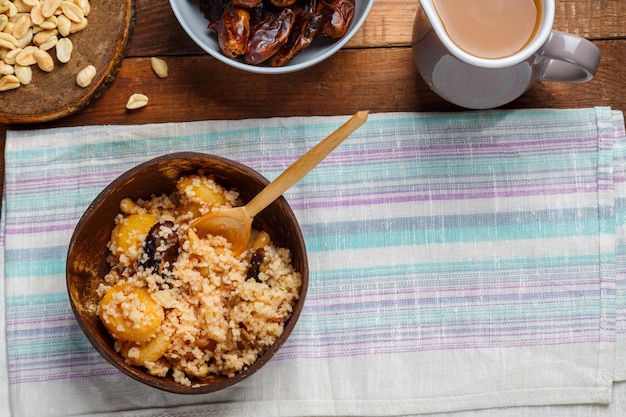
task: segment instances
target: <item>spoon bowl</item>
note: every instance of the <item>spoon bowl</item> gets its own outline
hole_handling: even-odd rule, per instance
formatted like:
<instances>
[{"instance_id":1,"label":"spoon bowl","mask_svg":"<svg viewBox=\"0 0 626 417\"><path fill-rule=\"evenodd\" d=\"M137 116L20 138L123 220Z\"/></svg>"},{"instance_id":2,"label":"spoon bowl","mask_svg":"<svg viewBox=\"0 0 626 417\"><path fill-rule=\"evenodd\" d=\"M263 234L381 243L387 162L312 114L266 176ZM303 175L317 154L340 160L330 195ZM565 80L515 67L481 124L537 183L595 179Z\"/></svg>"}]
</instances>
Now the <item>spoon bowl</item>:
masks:
<instances>
[{"instance_id":1,"label":"spoon bowl","mask_svg":"<svg viewBox=\"0 0 626 417\"><path fill-rule=\"evenodd\" d=\"M190 227L195 229L199 237L206 237L207 235L222 236L231 244L231 250L236 254L241 254L248 248L251 232L253 218L260 212L306 175L367 120L369 111L359 111L341 126L299 158L280 175L266 187L245 206L226 209L208 213L200 217L191 223Z\"/></svg>"},{"instance_id":2,"label":"spoon bowl","mask_svg":"<svg viewBox=\"0 0 626 417\"><path fill-rule=\"evenodd\" d=\"M250 216L246 210L246 206L241 206L226 210L222 210L205 215L202 221L197 221L191 224L195 229L198 236L216 235L220 235L225 237L227 241L231 243L231 249L234 253L241 254L247 249L251 234L253 216Z\"/></svg>"}]
</instances>

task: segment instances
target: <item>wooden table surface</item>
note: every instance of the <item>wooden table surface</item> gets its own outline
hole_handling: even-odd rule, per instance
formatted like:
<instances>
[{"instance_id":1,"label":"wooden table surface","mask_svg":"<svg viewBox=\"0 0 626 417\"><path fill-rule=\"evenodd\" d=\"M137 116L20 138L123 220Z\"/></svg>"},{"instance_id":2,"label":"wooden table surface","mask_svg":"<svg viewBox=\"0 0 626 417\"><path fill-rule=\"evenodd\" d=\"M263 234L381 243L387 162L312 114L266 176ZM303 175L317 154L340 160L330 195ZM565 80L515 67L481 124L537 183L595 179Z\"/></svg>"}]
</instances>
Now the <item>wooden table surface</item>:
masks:
<instances>
[{"instance_id":1,"label":"wooden table surface","mask_svg":"<svg viewBox=\"0 0 626 417\"><path fill-rule=\"evenodd\" d=\"M99 99L79 112L59 120L38 125L16 126L12 128L41 128L101 124L135 124L213 119L235 119L285 116L342 115L368 108L372 113L398 111L457 111L461 109L443 101L426 86L414 66L411 49L411 32L418 1L377 0L362 28L344 48L328 60L301 72L272 76L246 73L232 68L208 56L188 38L177 22L167 0L137 0L134 29L124 61L114 81ZM626 105L626 0L556 0L555 29L583 36L593 41L601 49L602 57L596 77L585 84L536 83L523 97L506 106L510 108L574 108L605 106L624 111ZM148 107L136 111L126 111L125 105L129 95L136 92L144 93L151 99ZM153 74L149 60L154 56L165 58L171 71L168 78L160 79ZM3 156L6 131L10 126L0 126L0 150ZM4 179L4 161L0 173Z\"/></svg>"}]
</instances>

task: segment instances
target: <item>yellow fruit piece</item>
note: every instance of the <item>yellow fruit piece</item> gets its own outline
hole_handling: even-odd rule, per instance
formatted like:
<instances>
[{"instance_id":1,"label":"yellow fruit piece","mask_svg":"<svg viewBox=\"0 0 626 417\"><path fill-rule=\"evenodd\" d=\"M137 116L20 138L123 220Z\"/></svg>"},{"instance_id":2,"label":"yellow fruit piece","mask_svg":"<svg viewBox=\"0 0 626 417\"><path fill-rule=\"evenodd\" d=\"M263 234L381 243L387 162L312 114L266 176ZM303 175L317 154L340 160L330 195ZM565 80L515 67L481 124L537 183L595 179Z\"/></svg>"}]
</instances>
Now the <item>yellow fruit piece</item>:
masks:
<instances>
[{"instance_id":1,"label":"yellow fruit piece","mask_svg":"<svg viewBox=\"0 0 626 417\"><path fill-rule=\"evenodd\" d=\"M222 206L225 202L225 198L221 189L213 182L204 180L197 176L191 176L189 177L184 177L179 180L176 186L180 194L187 196L190 200L203 203L208 206L215 207Z\"/></svg>"},{"instance_id":2,"label":"yellow fruit piece","mask_svg":"<svg viewBox=\"0 0 626 417\"><path fill-rule=\"evenodd\" d=\"M135 286L129 283L123 282L115 285L106 292L100 303L100 317L104 325L112 336L118 340L136 342L144 342L154 335L164 319L164 308L155 302L146 288Z\"/></svg>"},{"instance_id":3,"label":"yellow fruit piece","mask_svg":"<svg viewBox=\"0 0 626 417\"><path fill-rule=\"evenodd\" d=\"M252 245L252 249L255 250L262 248L271 244L271 240L269 234L264 231L259 232L259 233L254 240Z\"/></svg>"},{"instance_id":4,"label":"yellow fruit piece","mask_svg":"<svg viewBox=\"0 0 626 417\"><path fill-rule=\"evenodd\" d=\"M121 222L116 225L111 234L110 249L113 254L119 257L122 254L133 255L137 254L140 246L153 225L158 221L155 217L147 213L132 214L124 218Z\"/></svg>"},{"instance_id":5,"label":"yellow fruit piece","mask_svg":"<svg viewBox=\"0 0 626 417\"><path fill-rule=\"evenodd\" d=\"M155 362L163 356L169 347L170 339L169 335L162 331L157 333L154 337L147 342L138 344L131 342L127 342L122 345L120 354L132 364L136 366L144 366L146 362Z\"/></svg>"}]
</instances>

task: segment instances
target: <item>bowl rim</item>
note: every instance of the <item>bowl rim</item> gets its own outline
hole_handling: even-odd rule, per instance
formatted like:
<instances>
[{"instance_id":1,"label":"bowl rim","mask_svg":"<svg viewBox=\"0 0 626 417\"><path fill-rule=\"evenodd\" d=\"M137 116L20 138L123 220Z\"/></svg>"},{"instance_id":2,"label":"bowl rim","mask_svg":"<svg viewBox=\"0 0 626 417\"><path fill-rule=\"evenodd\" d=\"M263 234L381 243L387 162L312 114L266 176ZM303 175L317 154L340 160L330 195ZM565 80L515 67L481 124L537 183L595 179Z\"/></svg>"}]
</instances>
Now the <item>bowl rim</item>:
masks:
<instances>
[{"instance_id":1,"label":"bowl rim","mask_svg":"<svg viewBox=\"0 0 626 417\"><path fill-rule=\"evenodd\" d=\"M374 0L365 0L365 6L361 15L352 21L350 27L343 37L334 42L321 54L309 60L294 64L289 63L280 67L271 67L260 65L253 65L230 58L210 47L186 24L184 19L181 4L184 2L188 4L189 0L169 0L170 6L179 24L190 38L202 49L210 55L223 63L244 71L260 74L284 74L299 71L313 66L329 58L345 46L362 26L368 15L374 3ZM197 4L196 0L192 3Z\"/></svg>"},{"instance_id":2,"label":"bowl rim","mask_svg":"<svg viewBox=\"0 0 626 417\"><path fill-rule=\"evenodd\" d=\"M300 225L290 205L282 195L276 200L294 223L296 234L295 239L301 245L303 253L303 271L298 271L302 277L302 285L299 292L299 298L296 302L292 313L285 325L282 333L273 344L258 357L254 363L237 372L234 377L220 378L219 382L202 385L193 384L189 386L176 383L165 383L163 378L150 375L142 368L125 363L121 356L111 354L89 329L89 325L81 313L71 290L71 257L81 230L93 214L104 202L109 193L117 186L138 172L155 165L180 159L202 159L207 161L216 160L241 170L265 186L270 181L253 168L233 160L212 154L197 152L173 152L156 157L134 166L119 175L104 188L92 201L82 215L75 227L69 242L66 258L66 289L73 314L83 333L90 343L103 358L124 374L144 384L167 392L179 394L204 394L218 391L238 383L252 375L264 366L282 346L290 336L300 317L308 290L309 272L308 255L305 242Z\"/></svg>"}]
</instances>

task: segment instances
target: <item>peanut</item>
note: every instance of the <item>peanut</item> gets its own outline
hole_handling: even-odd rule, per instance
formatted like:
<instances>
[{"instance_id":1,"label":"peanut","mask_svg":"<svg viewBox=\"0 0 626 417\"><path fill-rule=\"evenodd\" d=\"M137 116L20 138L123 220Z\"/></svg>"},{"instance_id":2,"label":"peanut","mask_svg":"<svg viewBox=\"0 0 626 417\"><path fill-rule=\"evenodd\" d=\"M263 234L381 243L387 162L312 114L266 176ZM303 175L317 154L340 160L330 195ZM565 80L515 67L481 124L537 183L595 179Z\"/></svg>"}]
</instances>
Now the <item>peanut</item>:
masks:
<instances>
[{"instance_id":1,"label":"peanut","mask_svg":"<svg viewBox=\"0 0 626 417\"><path fill-rule=\"evenodd\" d=\"M17 48L18 48L22 49L31 44L34 34L32 29L29 29L25 35L17 40Z\"/></svg>"},{"instance_id":2,"label":"peanut","mask_svg":"<svg viewBox=\"0 0 626 417\"><path fill-rule=\"evenodd\" d=\"M4 57L4 62L7 64L11 65L15 65L16 63L16 58L19 53L21 53L22 49L23 48L17 48L12 50L8 51Z\"/></svg>"},{"instance_id":3,"label":"peanut","mask_svg":"<svg viewBox=\"0 0 626 417\"><path fill-rule=\"evenodd\" d=\"M57 42L56 47L57 59L62 63L67 63L71 59L71 55L73 50L73 45L72 41L68 38L62 38Z\"/></svg>"},{"instance_id":4,"label":"peanut","mask_svg":"<svg viewBox=\"0 0 626 417\"><path fill-rule=\"evenodd\" d=\"M83 9L73 2L71 1L65 0L61 2L61 7L63 14L67 16L71 21L77 22L81 22L84 18L84 14Z\"/></svg>"},{"instance_id":5,"label":"peanut","mask_svg":"<svg viewBox=\"0 0 626 417\"><path fill-rule=\"evenodd\" d=\"M47 17L38 25L41 29L48 30L53 30L58 28L58 20L57 16L52 15L54 16Z\"/></svg>"},{"instance_id":6,"label":"peanut","mask_svg":"<svg viewBox=\"0 0 626 417\"><path fill-rule=\"evenodd\" d=\"M17 21L14 25L12 35L17 39L21 38L26 35L28 31L32 25L31 19L29 15L22 15Z\"/></svg>"},{"instance_id":7,"label":"peanut","mask_svg":"<svg viewBox=\"0 0 626 417\"><path fill-rule=\"evenodd\" d=\"M63 14L62 14L57 17L57 28L62 36L67 37L70 33L71 25L71 21L68 17Z\"/></svg>"},{"instance_id":8,"label":"peanut","mask_svg":"<svg viewBox=\"0 0 626 417\"><path fill-rule=\"evenodd\" d=\"M135 93L130 96L127 102L126 107L127 109L132 110L141 108L147 106L148 102L148 98L145 94Z\"/></svg>"},{"instance_id":9,"label":"peanut","mask_svg":"<svg viewBox=\"0 0 626 417\"><path fill-rule=\"evenodd\" d=\"M17 63L14 67L15 75L19 80L22 85L29 85L32 79L32 70L30 66L25 66L17 65Z\"/></svg>"},{"instance_id":10,"label":"peanut","mask_svg":"<svg viewBox=\"0 0 626 417\"><path fill-rule=\"evenodd\" d=\"M36 49L33 53L33 55L39 68L46 72L51 72L54 68L54 62L50 54L42 49Z\"/></svg>"},{"instance_id":11,"label":"peanut","mask_svg":"<svg viewBox=\"0 0 626 417\"><path fill-rule=\"evenodd\" d=\"M79 6L82 9L84 16L88 16L90 12L90 5L89 0L73 0L73 2Z\"/></svg>"},{"instance_id":12,"label":"peanut","mask_svg":"<svg viewBox=\"0 0 626 417\"><path fill-rule=\"evenodd\" d=\"M36 25L40 25L45 19L45 18L42 11L43 5L40 1L31 10L31 18L32 22Z\"/></svg>"},{"instance_id":13,"label":"peanut","mask_svg":"<svg viewBox=\"0 0 626 417\"><path fill-rule=\"evenodd\" d=\"M1 38L0 39L0 48L9 49L7 50L15 49L16 46L11 42L8 40ZM2 33L1 31L0 33Z\"/></svg>"},{"instance_id":14,"label":"peanut","mask_svg":"<svg viewBox=\"0 0 626 417\"><path fill-rule=\"evenodd\" d=\"M5 47L8 49L13 49L18 46L17 45L17 38L11 34L10 33L0 32L0 41L4 43L0 45L0 47ZM3 46L6 44L8 46Z\"/></svg>"},{"instance_id":15,"label":"peanut","mask_svg":"<svg viewBox=\"0 0 626 417\"><path fill-rule=\"evenodd\" d=\"M81 87L85 88L90 85L94 78L96 74L96 68L92 65L88 65L79 72L76 77L76 84Z\"/></svg>"},{"instance_id":16,"label":"peanut","mask_svg":"<svg viewBox=\"0 0 626 417\"><path fill-rule=\"evenodd\" d=\"M62 1L63 0L43 0L42 9L42 14L44 17L48 17L52 16L61 5Z\"/></svg>"},{"instance_id":17,"label":"peanut","mask_svg":"<svg viewBox=\"0 0 626 417\"><path fill-rule=\"evenodd\" d=\"M27 5L23 0L13 0L13 2L19 14L20 13L29 12L32 7L32 6Z\"/></svg>"},{"instance_id":18,"label":"peanut","mask_svg":"<svg viewBox=\"0 0 626 417\"><path fill-rule=\"evenodd\" d=\"M47 42L50 37L58 35L58 30L56 29L46 29L35 34L32 40L33 43L37 46L39 46Z\"/></svg>"},{"instance_id":19,"label":"peanut","mask_svg":"<svg viewBox=\"0 0 626 417\"><path fill-rule=\"evenodd\" d=\"M151 59L151 65L152 69L159 78L165 78L167 77L169 72L169 68L167 62L164 60L159 58L153 57Z\"/></svg>"},{"instance_id":20,"label":"peanut","mask_svg":"<svg viewBox=\"0 0 626 417\"><path fill-rule=\"evenodd\" d=\"M122 213L130 215L137 206L133 200L129 198L125 198L120 201L120 210Z\"/></svg>"},{"instance_id":21,"label":"peanut","mask_svg":"<svg viewBox=\"0 0 626 417\"><path fill-rule=\"evenodd\" d=\"M74 47L68 36L86 28L88 24L87 17L91 10L90 0L0 0L0 78L0 91L4 91L28 84L32 81L32 66L36 64L44 72L54 71L55 62L52 51L56 49L56 60L63 65L71 60ZM89 65L76 75L76 83L83 88L90 85L96 74L96 67Z\"/></svg>"},{"instance_id":22,"label":"peanut","mask_svg":"<svg viewBox=\"0 0 626 417\"><path fill-rule=\"evenodd\" d=\"M0 61L0 75L9 75L14 74L14 68L13 66L6 63L1 60Z\"/></svg>"},{"instance_id":23,"label":"peanut","mask_svg":"<svg viewBox=\"0 0 626 417\"><path fill-rule=\"evenodd\" d=\"M17 88L20 86L20 82L18 78L14 75L6 75L1 78L0 79L0 91L5 91Z\"/></svg>"},{"instance_id":24,"label":"peanut","mask_svg":"<svg viewBox=\"0 0 626 417\"><path fill-rule=\"evenodd\" d=\"M47 39L44 43L39 46L40 50L47 51L51 49L57 45L58 41L58 40L57 36L51 36L51 37Z\"/></svg>"},{"instance_id":25,"label":"peanut","mask_svg":"<svg viewBox=\"0 0 626 417\"><path fill-rule=\"evenodd\" d=\"M6 12L8 17L12 17L16 16L18 12L17 9L17 8L14 3L10 2L9 6L9 10Z\"/></svg>"},{"instance_id":26,"label":"peanut","mask_svg":"<svg viewBox=\"0 0 626 417\"><path fill-rule=\"evenodd\" d=\"M10 19L9 19L2 32L5 33L9 34L12 33L13 29L15 23Z\"/></svg>"},{"instance_id":27,"label":"peanut","mask_svg":"<svg viewBox=\"0 0 626 417\"><path fill-rule=\"evenodd\" d=\"M70 33L76 33L83 30L87 27L88 22L87 18L83 18L80 22L75 22L70 19L71 23L70 28Z\"/></svg>"},{"instance_id":28,"label":"peanut","mask_svg":"<svg viewBox=\"0 0 626 417\"><path fill-rule=\"evenodd\" d=\"M9 10L12 3L10 1L6 0L2 1L0 1L0 13L7 13Z\"/></svg>"},{"instance_id":29,"label":"peanut","mask_svg":"<svg viewBox=\"0 0 626 417\"><path fill-rule=\"evenodd\" d=\"M24 66L28 66L36 64L37 62L34 56L34 51L39 48L31 45L25 48L16 56L15 60L17 64Z\"/></svg>"}]
</instances>

